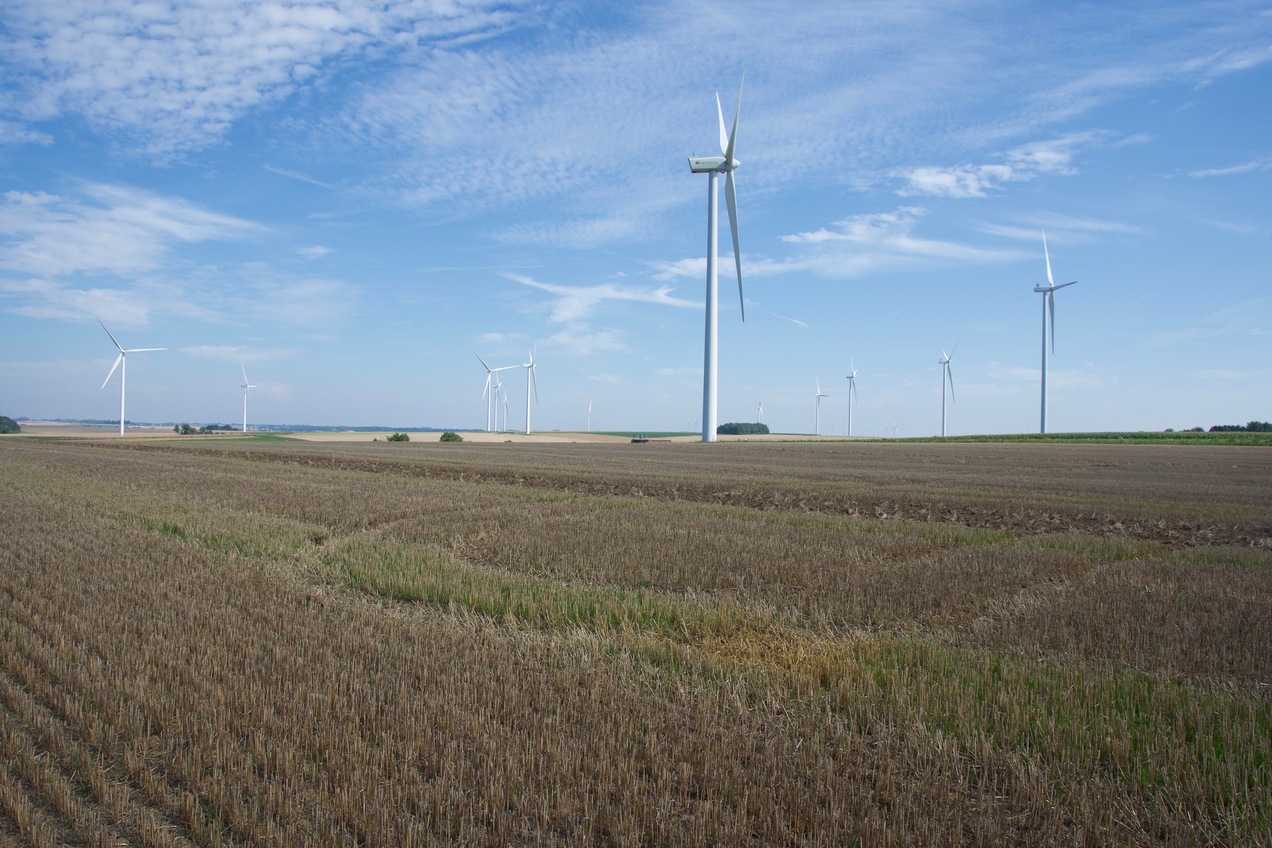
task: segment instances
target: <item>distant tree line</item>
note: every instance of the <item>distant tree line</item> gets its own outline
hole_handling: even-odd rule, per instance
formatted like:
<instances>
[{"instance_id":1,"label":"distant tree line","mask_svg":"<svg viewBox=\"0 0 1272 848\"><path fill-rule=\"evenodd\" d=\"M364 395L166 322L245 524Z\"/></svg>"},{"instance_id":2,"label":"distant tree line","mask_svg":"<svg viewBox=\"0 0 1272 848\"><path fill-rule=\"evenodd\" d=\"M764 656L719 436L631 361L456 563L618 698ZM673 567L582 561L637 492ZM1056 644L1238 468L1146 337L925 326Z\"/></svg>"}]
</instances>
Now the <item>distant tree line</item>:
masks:
<instances>
[{"instance_id":1,"label":"distant tree line","mask_svg":"<svg viewBox=\"0 0 1272 848\"><path fill-rule=\"evenodd\" d=\"M768 426L762 423L743 423L732 422L724 424L717 425L717 435L747 435L770 434Z\"/></svg>"},{"instance_id":2,"label":"distant tree line","mask_svg":"<svg viewBox=\"0 0 1272 848\"><path fill-rule=\"evenodd\" d=\"M1272 423L1268 422L1252 421L1245 425L1215 425L1210 428L1209 432L1272 432Z\"/></svg>"},{"instance_id":3,"label":"distant tree line","mask_svg":"<svg viewBox=\"0 0 1272 848\"><path fill-rule=\"evenodd\" d=\"M233 425L223 424L213 424L201 426L197 428L187 423L182 423L173 426L174 432L181 435L202 434L209 434L217 432L231 432L235 429Z\"/></svg>"}]
</instances>

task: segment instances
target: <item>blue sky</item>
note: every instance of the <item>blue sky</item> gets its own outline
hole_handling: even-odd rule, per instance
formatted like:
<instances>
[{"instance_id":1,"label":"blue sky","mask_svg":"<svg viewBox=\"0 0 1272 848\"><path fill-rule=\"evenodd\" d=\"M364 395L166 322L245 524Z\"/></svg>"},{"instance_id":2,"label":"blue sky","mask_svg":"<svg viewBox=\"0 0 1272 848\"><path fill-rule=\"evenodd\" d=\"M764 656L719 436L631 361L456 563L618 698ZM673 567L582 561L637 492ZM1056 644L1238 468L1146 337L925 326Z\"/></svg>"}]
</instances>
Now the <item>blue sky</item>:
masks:
<instances>
[{"instance_id":1,"label":"blue sky","mask_svg":"<svg viewBox=\"0 0 1272 848\"><path fill-rule=\"evenodd\" d=\"M1080 281L1056 295L1056 348L1049 364L1049 431L1156 430L1272 419L1272 2L629 3L436 0L265 3L8 0L0 9L0 414L38 418L117 418L118 374L101 389L116 353L97 318L127 347L168 347L129 357L127 418L139 421L240 422L242 366L251 378L250 422L484 428L482 357L493 366L519 365L537 350L536 429L584 429L606 430L696 429L700 427L707 177L689 173L687 157L717 153L716 91L730 115L745 71L736 157L746 321L739 314L727 226L722 228L719 421L763 421L777 432L812 432L815 385L822 386L821 432L847 433L849 364L858 369L854 435L931 435L940 431L941 353L953 349L949 434L1038 431L1044 228L1057 282ZM512 428L525 427L525 370L504 371Z\"/></svg>"}]
</instances>

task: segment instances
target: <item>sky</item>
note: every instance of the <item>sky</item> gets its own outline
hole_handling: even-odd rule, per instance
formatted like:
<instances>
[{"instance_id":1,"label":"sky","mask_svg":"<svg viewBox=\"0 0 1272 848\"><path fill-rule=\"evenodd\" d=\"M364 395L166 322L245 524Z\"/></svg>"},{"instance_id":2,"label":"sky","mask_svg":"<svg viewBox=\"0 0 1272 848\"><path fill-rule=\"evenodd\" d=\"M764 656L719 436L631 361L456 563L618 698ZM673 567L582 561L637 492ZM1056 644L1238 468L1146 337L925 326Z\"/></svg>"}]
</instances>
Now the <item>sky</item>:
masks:
<instances>
[{"instance_id":1,"label":"sky","mask_svg":"<svg viewBox=\"0 0 1272 848\"><path fill-rule=\"evenodd\" d=\"M242 424L243 372L249 377L248 423L485 429L485 362L499 368L510 430L526 428L528 359L534 353L533 430L695 431L701 428L708 177L689 172L688 157L718 155L717 93L728 122L741 100L735 157L745 316L742 320L723 196L720 203L719 422L760 420L776 432L848 435L864 436L927 436L941 433L942 355L951 354L945 425L950 435L1039 431L1046 242L1056 283L1079 282L1055 293L1054 353L1048 352L1049 432L1165 430L1272 419L1272 2L878 2L355 0L261 3L230 0L8 0L0 6L0 414L15 418L119 418L118 351L99 322L126 348L167 348L127 357L127 420Z\"/></svg>"}]
</instances>

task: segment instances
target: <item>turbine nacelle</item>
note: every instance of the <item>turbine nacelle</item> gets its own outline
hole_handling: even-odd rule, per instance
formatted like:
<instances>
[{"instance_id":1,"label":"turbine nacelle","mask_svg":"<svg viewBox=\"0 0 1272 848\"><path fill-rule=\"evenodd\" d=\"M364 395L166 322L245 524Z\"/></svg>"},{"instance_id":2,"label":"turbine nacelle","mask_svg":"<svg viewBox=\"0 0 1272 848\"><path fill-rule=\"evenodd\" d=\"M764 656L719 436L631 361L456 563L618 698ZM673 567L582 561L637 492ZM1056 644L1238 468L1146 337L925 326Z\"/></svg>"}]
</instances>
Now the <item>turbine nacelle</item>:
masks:
<instances>
[{"instance_id":1,"label":"turbine nacelle","mask_svg":"<svg viewBox=\"0 0 1272 848\"><path fill-rule=\"evenodd\" d=\"M722 173L732 172L742 164L736 159L730 160L723 156L713 156L709 157L689 157L690 172L697 173L709 173L713 172Z\"/></svg>"}]
</instances>

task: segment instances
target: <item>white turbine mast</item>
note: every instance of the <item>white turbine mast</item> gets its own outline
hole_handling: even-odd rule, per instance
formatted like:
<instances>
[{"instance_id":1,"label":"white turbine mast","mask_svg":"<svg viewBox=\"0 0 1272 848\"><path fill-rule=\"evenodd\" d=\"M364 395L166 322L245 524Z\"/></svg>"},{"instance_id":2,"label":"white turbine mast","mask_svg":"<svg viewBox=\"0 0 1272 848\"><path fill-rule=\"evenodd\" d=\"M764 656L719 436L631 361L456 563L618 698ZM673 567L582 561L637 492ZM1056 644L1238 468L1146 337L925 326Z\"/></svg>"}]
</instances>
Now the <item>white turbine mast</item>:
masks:
<instances>
[{"instance_id":1,"label":"white turbine mast","mask_svg":"<svg viewBox=\"0 0 1272 848\"><path fill-rule=\"evenodd\" d=\"M938 362L942 367L942 392L941 415L941 436L946 437L946 405L945 398L947 381L948 381L950 400L955 401L951 367L952 355L957 349L958 341L948 354L942 348L942 357Z\"/></svg>"},{"instance_id":2,"label":"white turbine mast","mask_svg":"<svg viewBox=\"0 0 1272 848\"><path fill-rule=\"evenodd\" d=\"M1054 292L1062 288L1073 285L1078 281L1055 285L1045 235L1043 230L1044 255L1046 260L1048 285L1035 285L1033 292L1043 294L1041 373L1041 392L1040 433L1047 433L1047 386L1048 364L1048 336L1050 335L1051 349L1054 354Z\"/></svg>"},{"instance_id":3,"label":"white turbine mast","mask_svg":"<svg viewBox=\"0 0 1272 848\"><path fill-rule=\"evenodd\" d=\"M591 432L591 420L593 401L589 400L587 416L587 432Z\"/></svg>"},{"instance_id":4,"label":"white turbine mast","mask_svg":"<svg viewBox=\"0 0 1272 848\"><path fill-rule=\"evenodd\" d=\"M845 378L849 381L848 404L848 436L851 437L853 429L853 401L856 395L855 381L859 371L855 367L855 362L850 356L850 374Z\"/></svg>"},{"instance_id":5,"label":"white turbine mast","mask_svg":"<svg viewBox=\"0 0 1272 848\"><path fill-rule=\"evenodd\" d=\"M537 391L536 366L534 352L532 349L529 354L530 361L521 365L527 370L526 421L526 426L525 435L531 435L531 419L530 415L531 405L531 389L533 385L534 398L537 403L538 398Z\"/></svg>"},{"instance_id":6,"label":"white turbine mast","mask_svg":"<svg viewBox=\"0 0 1272 848\"><path fill-rule=\"evenodd\" d=\"M718 287L717 255L718 251L718 193L717 178L720 173L726 174L726 196L743 322L745 315L740 258L740 250L734 178L733 171L741 164L734 158L736 135L742 90L741 83L732 128L727 132L718 93L716 97L719 121L721 156L689 157L691 173L708 173L709 180L708 201L707 278L706 282L702 435L702 442L717 442Z\"/></svg>"},{"instance_id":7,"label":"white turbine mast","mask_svg":"<svg viewBox=\"0 0 1272 848\"><path fill-rule=\"evenodd\" d=\"M829 395L822 393L820 389L819 380L816 381L815 402L815 435L820 435L820 407L821 399L825 397L829 397Z\"/></svg>"},{"instance_id":8,"label":"white turbine mast","mask_svg":"<svg viewBox=\"0 0 1272 848\"><path fill-rule=\"evenodd\" d=\"M757 423L762 423L763 410L762 403L762 399L757 400Z\"/></svg>"},{"instance_id":9,"label":"white turbine mast","mask_svg":"<svg viewBox=\"0 0 1272 848\"><path fill-rule=\"evenodd\" d=\"M245 370L245 365L241 365L242 372L244 381L241 387L243 390L243 419L242 432L247 433L247 409L248 393L250 389L258 387L249 383Z\"/></svg>"},{"instance_id":10,"label":"white turbine mast","mask_svg":"<svg viewBox=\"0 0 1272 848\"><path fill-rule=\"evenodd\" d=\"M121 378L120 421L119 436L125 436L125 402L126 380L126 357L127 353L146 352L166 350L166 348L146 348L124 349L106 327L99 317L99 323L107 333L116 347L119 353L102 385L103 390L116 369L120 368Z\"/></svg>"}]
</instances>

